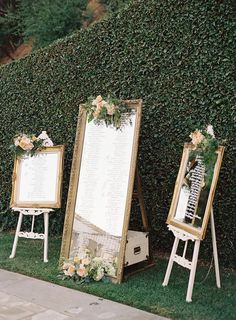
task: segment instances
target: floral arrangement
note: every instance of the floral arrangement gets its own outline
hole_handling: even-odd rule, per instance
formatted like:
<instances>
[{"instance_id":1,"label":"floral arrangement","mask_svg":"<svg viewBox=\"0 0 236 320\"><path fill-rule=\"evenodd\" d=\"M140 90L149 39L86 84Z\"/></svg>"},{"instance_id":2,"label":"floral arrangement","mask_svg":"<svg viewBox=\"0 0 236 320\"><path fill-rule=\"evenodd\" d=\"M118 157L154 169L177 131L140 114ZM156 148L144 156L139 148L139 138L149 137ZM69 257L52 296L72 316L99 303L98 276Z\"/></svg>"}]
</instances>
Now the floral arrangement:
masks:
<instances>
[{"instance_id":1,"label":"floral arrangement","mask_svg":"<svg viewBox=\"0 0 236 320\"><path fill-rule=\"evenodd\" d=\"M100 95L95 98L91 97L88 100L84 105L86 111L88 116L88 122L93 120L95 124L99 125L103 123L107 126L112 126L117 129L119 129L128 122L131 124L130 115L133 111L125 104L121 101L110 96L105 99Z\"/></svg>"},{"instance_id":2,"label":"floral arrangement","mask_svg":"<svg viewBox=\"0 0 236 320\"><path fill-rule=\"evenodd\" d=\"M113 262L109 262L100 257L95 257L91 256L90 251L86 249L86 255L82 258L76 256L71 260L65 261L62 266L61 274L59 276L62 280L71 279L77 282L82 283L88 283L92 281L102 281L104 282L109 281L108 277L111 276L111 277L116 275L117 267L117 258Z\"/></svg>"},{"instance_id":3,"label":"floral arrangement","mask_svg":"<svg viewBox=\"0 0 236 320\"><path fill-rule=\"evenodd\" d=\"M189 135L192 140L191 143L192 143L194 147L192 153L192 157L196 157L198 155L202 157L205 167L206 172L205 181L206 186L210 187L214 171L214 167L216 160L217 156L216 151L219 145L219 143L215 137L214 131L212 125L208 125L206 129L200 130L197 129Z\"/></svg>"},{"instance_id":4,"label":"floral arrangement","mask_svg":"<svg viewBox=\"0 0 236 320\"><path fill-rule=\"evenodd\" d=\"M44 131L37 137L36 138L35 134L29 134L29 135L22 133L16 135L13 140L15 142L10 147L16 158L20 158L24 156L33 156L39 151L48 146L52 146L53 144L52 140L47 135L46 131Z\"/></svg>"}]
</instances>

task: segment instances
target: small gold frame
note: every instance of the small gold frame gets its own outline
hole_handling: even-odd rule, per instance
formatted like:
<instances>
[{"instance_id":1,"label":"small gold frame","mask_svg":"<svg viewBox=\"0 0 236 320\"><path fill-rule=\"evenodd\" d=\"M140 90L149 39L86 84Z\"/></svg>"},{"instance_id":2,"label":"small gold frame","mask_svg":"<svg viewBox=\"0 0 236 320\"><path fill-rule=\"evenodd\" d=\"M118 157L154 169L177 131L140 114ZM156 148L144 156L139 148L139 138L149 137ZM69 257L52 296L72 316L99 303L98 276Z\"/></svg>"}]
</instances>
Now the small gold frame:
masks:
<instances>
[{"instance_id":1,"label":"small gold frame","mask_svg":"<svg viewBox=\"0 0 236 320\"><path fill-rule=\"evenodd\" d=\"M166 224L172 225L185 231L197 237L201 240L203 240L205 236L208 222L211 212L215 192L220 170L224 152L224 146L219 146L216 152L217 153L217 157L214 168L214 172L207 199L204 213L202 221L201 227L196 227L188 223L182 222L175 218L177 208L180 195L181 188L183 184L185 173L186 175L187 164L189 160L189 155L191 150L193 150L193 145L189 143L185 143L184 146L181 163L175 185L174 192L171 205L167 219Z\"/></svg>"},{"instance_id":2,"label":"small gold frame","mask_svg":"<svg viewBox=\"0 0 236 320\"><path fill-rule=\"evenodd\" d=\"M75 141L73 158L68 195L62 242L60 258L61 261L69 258L72 235L73 226L75 214L75 209L80 172L80 168L82 159L85 130L87 121L87 115L83 105L80 105L76 135ZM117 276L113 278L113 282L121 282L123 277L125 253L126 243L130 218L130 214L136 166L138 147L139 134L141 119L142 100L125 100L124 102L130 109L135 109L136 119L135 124L131 158L130 163L128 186L124 216L123 224L122 235L118 257L118 263Z\"/></svg>"},{"instance_id":3,"label":"small gold frame","mask_svg":"<svg viewBox=\"0 0 236 320\"><path fill-rule=\"evenodd\" d=\"M33 200L24 200L20 199L20 190L23 177L22 177L21 173L23 161L26 159L22 158L16 158L14 162L14 168L12 178L12 191L11 198L10 207L25 208L61 208L61 189L63 173L64 149L64 145L57 145L59 146L46 147L37 153L39 155L56 154L58 155L57 159L56 168L57 169L56 173L56 177L55 190L52 190L53 196L49 201L37 200L31 201ZM33 162L37 156L36 154L32 159ZM37 168L34 169L37 170Z\"/></svg>"}]
</instances>

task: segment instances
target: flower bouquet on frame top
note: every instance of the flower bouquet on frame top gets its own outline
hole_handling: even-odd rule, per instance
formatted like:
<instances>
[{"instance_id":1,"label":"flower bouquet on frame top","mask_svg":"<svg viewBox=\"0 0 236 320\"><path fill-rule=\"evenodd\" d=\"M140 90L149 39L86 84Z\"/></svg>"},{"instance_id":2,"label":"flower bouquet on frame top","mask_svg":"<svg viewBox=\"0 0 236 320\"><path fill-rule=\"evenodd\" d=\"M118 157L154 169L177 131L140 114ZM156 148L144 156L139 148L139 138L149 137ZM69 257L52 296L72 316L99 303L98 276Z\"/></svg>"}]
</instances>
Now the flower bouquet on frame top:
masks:
<instances>
[{"instance_id":1,"label":"flower bouquet on frame top","mask_svg":"<svg viewBox=\"0 0 236 320\"><path fill-rule=\"evenodd\" d=\"M104 98L100 95L95 98L91 97L87 99L89 100L83 105L87 113L88 118L88 122L93 120L95 124L99 125L104 123L107 126L112 126L117 130L122 128L127 122L131 124L130 114L132 114L133 110L127 106L124 102L115 98L109 96L103 99Z\"/></svg>"},{"instance_id":2,"label":"flower bouquet on frame top","mask_svg":"<svg viewBox=\"0 0 236 320\"><path fill-rule=\"evenodd\" d=\"M101 257L95 257L91 255L89 250L86 250L85 256L82 258L75 256L74 258L64 262L62 266L61 271L58 277L63 280L68 279L72 279L72 280L81 284L84 283L88 283L94 281L99 281L108 282L109 278L107 277L112 277L116 276L117 268L117 259L115 259L111 262L105 260Z\"/></svg>"},{"instance_id":3,"label":"flower bouquet on frame top","mask_svg":"<svg viewBox=\"0 0 236 320\"><path fill-rule=\"evenodd\" d=\"M24 156L33 156L38 152L44 148L49 146L53 146L53 142L52 141L48 136L46 132L47 131L42 131L42 133L37 137L33 134L29 134L21 133L16 135L13 140L14 142L10 147L11 151L14 153L15 157L19 159L20 158Z\"/></svg>"}]
</instances>

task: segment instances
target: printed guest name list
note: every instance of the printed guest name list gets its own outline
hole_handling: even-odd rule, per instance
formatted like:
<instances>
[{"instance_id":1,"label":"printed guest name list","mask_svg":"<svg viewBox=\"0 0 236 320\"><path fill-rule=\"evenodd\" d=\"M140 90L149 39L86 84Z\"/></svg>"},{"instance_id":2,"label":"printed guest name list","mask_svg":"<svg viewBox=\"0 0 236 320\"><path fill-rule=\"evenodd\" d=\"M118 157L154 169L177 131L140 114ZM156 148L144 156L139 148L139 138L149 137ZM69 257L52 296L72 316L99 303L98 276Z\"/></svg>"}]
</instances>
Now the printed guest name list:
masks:
<instances>
[{"instance_id":1,"label":"printed guest name list","mask_svg":"<svg viewBox=\"0 0 236 320\"><path fill-rule=\"evenodd\" d=\"M82 158L77 195L75 215L76 213L88 222L104 231L104 232L114 236L121 237L123 225L128 186L134 135L135 121L136 116L133 114L131 117L132 125L126 124L121 130L117 130L111 127L107 127L103 125L98 126L91 122L87 124L85 134Z\"/></svg>"},{"instance_id":2,"label":"printed guest name list","mask_svg":"<svg viewBox=\"0 0 236 320\"><path fill-rule=\"evenodd\" d=\"M58 165L58 154L50 153L45 153L32 157L28 157L21 160L20 173L19 198L18 200L24 202L41 202L39 203L48 202L54 202L56 198Z\"/></svg>"}]
</instances>

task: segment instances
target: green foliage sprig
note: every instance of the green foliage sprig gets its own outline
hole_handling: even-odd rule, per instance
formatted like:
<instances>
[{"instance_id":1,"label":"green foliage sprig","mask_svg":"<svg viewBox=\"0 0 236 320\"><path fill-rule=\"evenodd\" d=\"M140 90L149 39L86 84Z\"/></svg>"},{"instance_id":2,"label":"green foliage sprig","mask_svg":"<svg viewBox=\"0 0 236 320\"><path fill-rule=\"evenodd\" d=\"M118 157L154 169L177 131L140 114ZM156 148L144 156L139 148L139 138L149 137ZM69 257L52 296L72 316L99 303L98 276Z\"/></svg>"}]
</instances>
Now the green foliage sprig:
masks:
<instances>
[{"instance_id":1,"label":"green foliage sprig","mask_svg":"<svg viewBox=\"0 0 236 320\"><path fill-rule=\"evenodd\" d=\"M213 130L213 128L210 124L206 129L200 130L196 129L190 136L192 139L192 143L194 147L193 151L191 153L191 157L194 158L198 155L202 157L205 168L206 173L205 174L205 185L209 188L211 184L212 179L214 172L214 168L217 157L217 156L216 152L219 145L219 143L215 137Z\"/></svg>"},{"instance_id":2,"label":"green foliage sprig","mask_svg":"<svg viewBox=\"0 0 236 320\"><path fill-rule=\"evenodd\" d=\"M95 124L99 125L105 123L106 126L112 126L117 129L121 129L123 125L127 124L127 122L131 124L130 114L134 111L125 104L125 103L120 100L113 98L109 96L103 99L101 95L100 95L95 98L91 97L87 99L89 100L83 105L86 111L88 116L88 122L94 121Z\"/></svg>"}]
</instances>

